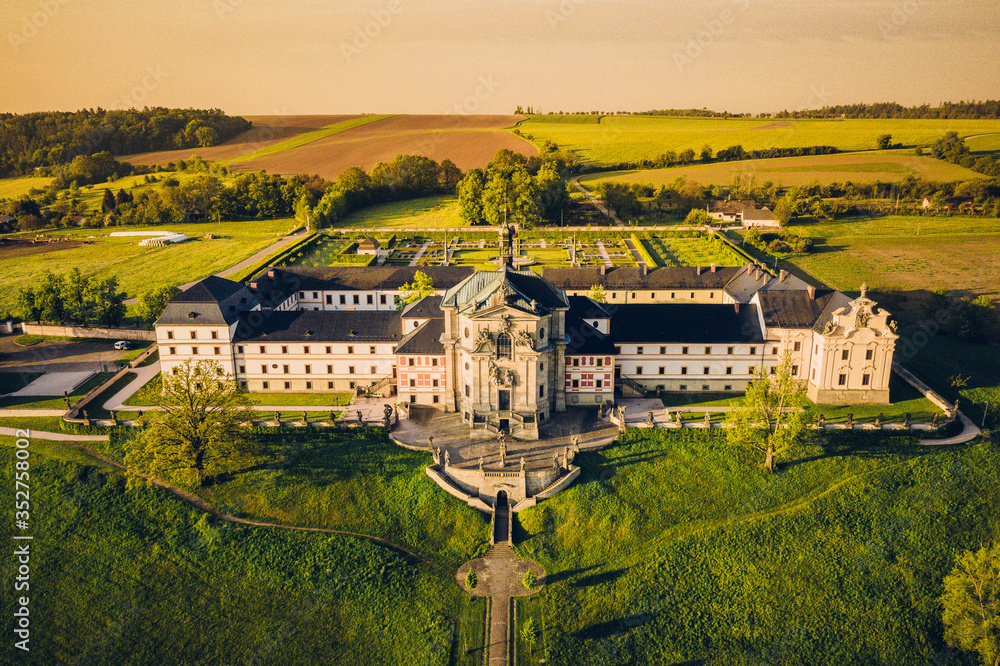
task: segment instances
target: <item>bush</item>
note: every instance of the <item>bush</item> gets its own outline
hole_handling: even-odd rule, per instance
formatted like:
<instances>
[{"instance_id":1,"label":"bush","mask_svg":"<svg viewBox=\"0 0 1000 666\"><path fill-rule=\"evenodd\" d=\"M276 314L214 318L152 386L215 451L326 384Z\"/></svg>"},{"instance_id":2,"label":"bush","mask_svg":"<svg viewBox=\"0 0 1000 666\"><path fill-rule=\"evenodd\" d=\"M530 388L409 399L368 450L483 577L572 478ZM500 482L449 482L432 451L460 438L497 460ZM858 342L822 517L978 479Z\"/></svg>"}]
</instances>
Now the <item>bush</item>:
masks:
<instances>
[{"instance_id":1,"label":"bush","mask_svg":"<svg viewBox=\"0 0 1000 666\"><path fill-rule=\"evenodd\" d=\"M470 568L470 569L465 579L466 586L470 589L475 589L478 583L478 578L474 570Z\"/></svg>"},{"instance_id":2,"label":"bush","mask_svg":"<svg viewBox=\"0 0 1000 666\"><path fill-rule=\"evenodd\" d=\"M523 584L526 589L530 590L535 588L537 581L536 576L530 571L525 573L523 580Z\"/></svg>"}]
</instances>

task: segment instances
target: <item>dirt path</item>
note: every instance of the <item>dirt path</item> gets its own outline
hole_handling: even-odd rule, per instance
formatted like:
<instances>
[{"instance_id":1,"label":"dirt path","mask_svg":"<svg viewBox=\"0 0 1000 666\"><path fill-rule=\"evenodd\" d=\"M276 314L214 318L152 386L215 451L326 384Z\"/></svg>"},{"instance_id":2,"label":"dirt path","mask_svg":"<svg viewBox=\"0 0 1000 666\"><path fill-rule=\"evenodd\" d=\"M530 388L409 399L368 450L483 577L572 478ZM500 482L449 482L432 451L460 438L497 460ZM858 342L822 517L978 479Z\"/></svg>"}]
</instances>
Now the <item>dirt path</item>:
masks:
<instances>
[{"instance_id":1,"label":"dirt path","mask_svg":"<svg viewBox=\"0 0 1000 666\"><path fill-rule=\"evenodd\" d=\"M29 439L37 439L49 441L80 442L109 441L109 435L101 435L97 434L89 435L80 435L64 433L57 433L42 431L30 431ZM16 437L18 430L13 428L0 427L0 436L12 436Z\"/></svg>"},{"instance_id":2,"label":"dirt path","mask_svg":"<svg viewBox=\"0 0 1000 666\"><path fill-rule=\"evenodd\" d=\"M607 217L609 217L620 227L624 225L617 215L613 213L607 208L583 186L579 182L579 177L574 177L570 182L577 190L584 194L589 203L595 207L600 212Z\"/></svg>"}]
</instances>

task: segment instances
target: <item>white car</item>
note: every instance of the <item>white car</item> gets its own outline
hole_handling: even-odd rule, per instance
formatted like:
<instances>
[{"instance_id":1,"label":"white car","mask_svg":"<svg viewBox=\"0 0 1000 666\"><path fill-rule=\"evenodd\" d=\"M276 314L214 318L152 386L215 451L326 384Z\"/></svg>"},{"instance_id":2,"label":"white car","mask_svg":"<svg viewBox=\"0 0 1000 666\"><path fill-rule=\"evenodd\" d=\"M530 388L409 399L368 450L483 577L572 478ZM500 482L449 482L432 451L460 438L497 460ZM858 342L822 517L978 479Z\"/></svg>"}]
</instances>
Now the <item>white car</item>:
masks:
<instances>
[{"instance_id":1,"label":"white car","mask_svg":"<svg viewBox=\"0 0 1000 666\"><path fill-rule=\"evenodd\" d=\"M132 349L132 343L124 340L119 340L114 345L115 350L128 350Z\"/></svg>"}]
</instances>

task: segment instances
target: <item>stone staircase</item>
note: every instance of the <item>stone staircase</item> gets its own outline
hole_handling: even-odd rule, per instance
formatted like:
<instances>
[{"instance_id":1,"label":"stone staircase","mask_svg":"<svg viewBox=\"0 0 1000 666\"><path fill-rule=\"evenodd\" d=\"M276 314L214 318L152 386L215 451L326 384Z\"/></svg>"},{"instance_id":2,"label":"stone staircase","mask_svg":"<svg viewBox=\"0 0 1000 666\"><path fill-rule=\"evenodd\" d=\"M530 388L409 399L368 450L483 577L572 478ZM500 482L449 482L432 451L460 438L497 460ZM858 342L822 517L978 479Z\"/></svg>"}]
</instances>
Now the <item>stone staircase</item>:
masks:
<instances>
[{"instance_id":1,"label":"stone staircase","mask_svg":"<svg viewBox=\"0 0 1000 666\"><path fill-rule=\"evenodd\" d=\"M635 394L633 397L646 397L648 392L646 388L640 383L626 376L622 375L617 378L619 384L616 387L624 397L626 394L626 389Z\"/></svg>"},{"instance_id":2,"label":"stone staircase","mask_svg":"<svg viewBox=\"0 0 1000 666\"><path fill-rule=\"evenodd\" d=\"M385 387L396 384L396 378L390 375L382 378L373 383L363 390L366 397L370 397L375 393L380 393Z\"/></svg>"}]
</instances>

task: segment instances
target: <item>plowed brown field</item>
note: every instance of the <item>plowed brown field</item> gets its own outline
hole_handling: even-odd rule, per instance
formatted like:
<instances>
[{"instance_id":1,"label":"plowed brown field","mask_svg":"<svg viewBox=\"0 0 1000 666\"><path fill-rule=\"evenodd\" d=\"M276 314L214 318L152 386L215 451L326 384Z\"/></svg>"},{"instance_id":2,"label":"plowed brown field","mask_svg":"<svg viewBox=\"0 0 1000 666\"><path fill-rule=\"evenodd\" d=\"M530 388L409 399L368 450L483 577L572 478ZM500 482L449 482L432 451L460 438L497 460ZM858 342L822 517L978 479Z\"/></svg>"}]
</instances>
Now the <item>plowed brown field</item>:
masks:
<instances>
[{"instance_id":1,"label":"plowed brown field","mask_svg":"<svg viewBox=\"0 0 1000 666\"><path fill-rule=\"evenodd\" d=\"M132 164L153 165L161 165L198 155L204 159L212 161L233 158L275 145L295 136L347 120L359 117L360 113L353 115L308 115L286 116L243 116L254 124L254 128L220 145L208 148L194 148L144 153L119 158Z\"/></svg>"},{"instance_id":2,"label":"plowed brown field","mask_svg":"<svg viewBox=\"0 0 1000 666\"><path fill-rule=\"evenodd\" d=\"M476 116L443 115L399 115L351 129L298 147L268 155L249 161L231 163L232 168L255 171L263 169L271 173L294 174L316 174L332 180L349 167L360 166L368 170L378 162L389 161L400 155L424 155L439 162L448 157L463 171L487 164L499 149L504 148L528 156L537 154L537 149L530 143L504 130L523 118L515 115ZM231 159L270 146L297 135L349 119L356 116L295 116L291 117L245 116L256 124L253 130L223 145L206 149L158 152L123 158L135 164L163 164L197 154L207 160Z\"/></svg>"}]
</instances>

